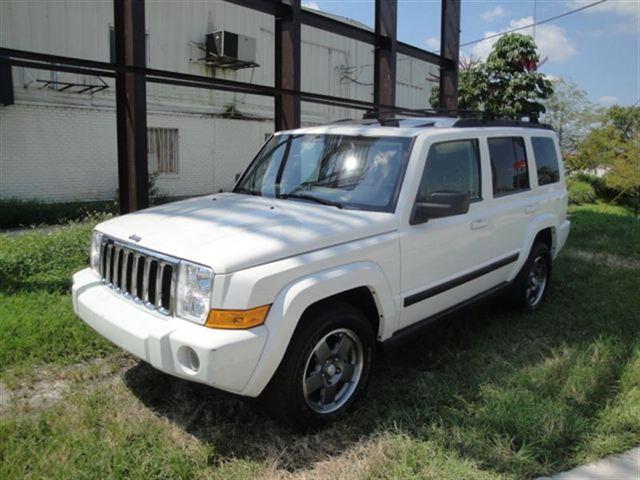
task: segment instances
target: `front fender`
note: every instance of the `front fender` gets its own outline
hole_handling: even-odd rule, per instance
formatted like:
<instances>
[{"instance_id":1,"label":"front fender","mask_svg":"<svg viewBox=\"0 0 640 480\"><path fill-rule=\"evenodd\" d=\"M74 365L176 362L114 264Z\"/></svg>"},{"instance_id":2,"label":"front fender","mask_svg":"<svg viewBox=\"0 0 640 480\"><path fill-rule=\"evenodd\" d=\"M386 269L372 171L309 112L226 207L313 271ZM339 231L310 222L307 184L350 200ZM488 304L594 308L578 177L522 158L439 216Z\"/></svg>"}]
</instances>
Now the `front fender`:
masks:
<instances>
[{"instance_id":1,"label":"front fender","mask_svg":"<svg viewBox=\"0 0 640 480\"><path fill-rule=\"evenodd\" d=\"M556 215L550 213L546 213L538 216L530 222L521 248L519 257L508 280L511 281L517 276L527 259L531 250L535 238L539 232L547 228L551 228L552 234L552 252L555 250L558 219Z\"/></svg>"},{"instance_id":2,"label":"front fender","mask_svg":"<svg viewBox=\"0 0 640 480\"><path fill-rule=\"evenodd\" d=\"M272 305L265 323L269 335L256 368L242 393L247 396L254 397L258 396L266 386L278 367L285 354L290 341L302 315L309 306L330 296L359 287L367 287L372 293L380 314L378 337L384 339L391 335L397 324L397 312L391 288L382 270L377 264L370 262L358 262L344 265L315 273L292 282L280 291Z\"/></svg>"}]
</instances>

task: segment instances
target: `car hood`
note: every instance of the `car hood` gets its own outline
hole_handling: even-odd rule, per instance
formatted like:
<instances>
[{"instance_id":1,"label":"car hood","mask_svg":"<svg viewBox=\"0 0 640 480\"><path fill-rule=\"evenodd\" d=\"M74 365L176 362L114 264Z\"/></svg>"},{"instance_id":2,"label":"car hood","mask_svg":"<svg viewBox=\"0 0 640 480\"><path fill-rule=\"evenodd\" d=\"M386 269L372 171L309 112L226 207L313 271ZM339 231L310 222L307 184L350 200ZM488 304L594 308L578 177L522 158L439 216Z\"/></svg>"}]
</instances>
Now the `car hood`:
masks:
<instances>
[{"instance_id":1,"label":"car hood","mask_svg":"<svg viewBox=\"0 0 640 480\"><path fill-rule=\"evenodd\" d=\"M397 226L395 216L390 213L350 210L302 201L286 200L228 193L195 198L154 207L111 219L98 225L97 230L107 235L144 248L213 267L215 273L227 273L347 242L395 230Z\"/></svg>"}]
</instances>

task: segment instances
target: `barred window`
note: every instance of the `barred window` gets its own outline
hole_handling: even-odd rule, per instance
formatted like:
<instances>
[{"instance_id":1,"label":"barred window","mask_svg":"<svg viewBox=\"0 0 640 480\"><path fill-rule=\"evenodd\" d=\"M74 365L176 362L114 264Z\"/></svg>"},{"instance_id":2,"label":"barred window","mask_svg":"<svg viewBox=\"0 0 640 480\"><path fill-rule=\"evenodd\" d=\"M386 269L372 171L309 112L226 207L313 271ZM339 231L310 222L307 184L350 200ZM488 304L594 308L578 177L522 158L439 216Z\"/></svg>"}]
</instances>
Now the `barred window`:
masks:
<instances>
[{"instance_id":1,"label":"barred window","mask_svg":"<svg viewBox=\"0 0 640 480\"><path fill-rule=\"evenodd\" d=\"M148 128L148 158L150 171L154 171L160 174L178 174L178 129L162 128Z\"/></svg>"}]
</instances>

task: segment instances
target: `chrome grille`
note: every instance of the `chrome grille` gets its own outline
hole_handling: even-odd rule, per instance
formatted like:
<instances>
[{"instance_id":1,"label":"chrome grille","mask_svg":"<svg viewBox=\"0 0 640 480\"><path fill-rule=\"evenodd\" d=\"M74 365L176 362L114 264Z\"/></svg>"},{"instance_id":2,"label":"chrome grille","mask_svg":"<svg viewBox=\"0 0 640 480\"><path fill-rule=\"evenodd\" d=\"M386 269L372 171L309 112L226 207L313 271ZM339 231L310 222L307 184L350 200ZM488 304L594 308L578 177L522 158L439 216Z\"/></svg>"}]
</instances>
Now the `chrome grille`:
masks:
<instances>
[{"instance_id":1,"label":"chrome grille","mask_svg":"<svg viewBox=\"0 0 640 480\"><path fill-rule=\"evenodd\" d=\"M175 308L175 294L178 260L155 252L151 252L107 237L103 237L100 255L100 275L103 282L117 293L133 301L144 305L165 315L172 315Z\"/></svg>"}]
</instances>

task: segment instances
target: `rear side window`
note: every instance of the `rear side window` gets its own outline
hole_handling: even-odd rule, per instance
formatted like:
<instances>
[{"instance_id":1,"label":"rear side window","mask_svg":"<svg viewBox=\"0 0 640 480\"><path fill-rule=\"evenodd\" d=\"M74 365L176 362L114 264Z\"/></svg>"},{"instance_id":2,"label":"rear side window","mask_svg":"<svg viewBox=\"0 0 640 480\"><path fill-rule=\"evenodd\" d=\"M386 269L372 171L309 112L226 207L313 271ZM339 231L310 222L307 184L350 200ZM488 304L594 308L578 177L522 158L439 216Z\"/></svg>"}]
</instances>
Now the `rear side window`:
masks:
<instances>
[{"instance_id":1,"label":"rear side window","mask_svg":"<svg viewBox=\"0 0 640 480\"><path fill-rule=\"evenodd\" d=\"M560 178L558 158L554 142L552 138L544 137L532 137L531 139L534 153L539 186L558 182Z\"/></svg>"},{"instance_id":2,"label":"rear side window","mask_svg":"<svg viewBox=\"0 0 640 480\"><path fill-rule=\"evenodd\" d=\"M529 179L526 152L523 137L500 137L488 139L488 143L491 161L494 196L516 193L529 188Z\"/></svg>"},{"instance_id":3,"label":"rear side window","mask_svg":"<svg viewBox=\"0 0 640 480\"><path fill-rule=\"evenodd\" d=\"M474 139L437 143L432 145L429 151L418 194L418 201L424 201L432 194L436 192L444 192L469 193L471 200L480 199L480 169L478 141Z\"/></svg>"}]
</instances>

